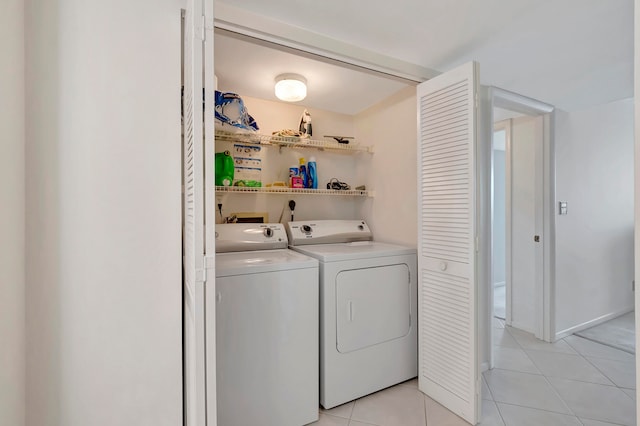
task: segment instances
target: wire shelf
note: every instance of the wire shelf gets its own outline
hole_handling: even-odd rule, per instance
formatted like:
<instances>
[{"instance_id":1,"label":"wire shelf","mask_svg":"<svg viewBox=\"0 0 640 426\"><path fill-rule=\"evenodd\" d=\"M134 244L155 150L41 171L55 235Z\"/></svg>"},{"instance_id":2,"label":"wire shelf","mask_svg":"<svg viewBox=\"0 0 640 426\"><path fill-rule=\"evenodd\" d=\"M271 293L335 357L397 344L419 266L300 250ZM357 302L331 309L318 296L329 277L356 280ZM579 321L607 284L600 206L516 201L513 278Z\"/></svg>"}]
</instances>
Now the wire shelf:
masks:
<instances>
[{"instance_id":1,"label":"wire shelf","mask_svg":"<svg viewBox=\"0 0 640 426\"><path fill-rule=\"evenodd\" d=\"M349 152L362 152L373 153L373 146L351 144L341 144L336 142L324 140L318 140L296 137L276 136L253 133L236 133L219 130L215 130L215 136L216 140L220 141L252 144L261 145L269 145L283 147L300 148Z\"/></svg>"},{"instance_id":2,"label":"wire shelf","mask_svg":"<svg viewBox=\"0 0 640 426\"><path fill-rule=\"evenodd\" d=\"M294 194L317 195L343 196L366 197L374 197L374 191L362 190L337 190L315 189L300 188L278 187L238 187L234 186L230 187L220 186L216 186L216 193L240 193L263 194Z\"/></svg>"}]
</instances>

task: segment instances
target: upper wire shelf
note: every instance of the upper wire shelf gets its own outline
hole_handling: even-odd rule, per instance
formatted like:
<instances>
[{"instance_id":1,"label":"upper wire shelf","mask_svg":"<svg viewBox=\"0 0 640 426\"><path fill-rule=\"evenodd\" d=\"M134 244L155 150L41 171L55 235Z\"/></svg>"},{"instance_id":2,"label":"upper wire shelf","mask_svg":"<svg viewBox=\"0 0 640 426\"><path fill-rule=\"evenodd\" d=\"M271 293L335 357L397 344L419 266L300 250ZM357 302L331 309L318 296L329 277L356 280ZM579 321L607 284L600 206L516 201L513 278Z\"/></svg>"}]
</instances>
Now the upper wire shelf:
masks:
<instances>
[{"instance_id":1,"label":"upper wire shelf","mask_svg":"<svg viewBox=\"0 0 640 426\"><path fill-rule=\"evenodd\" d=\"M362 152L373 153L373 146L353 144L342 144L337 142L324 140L318 140L296 137L267 135L255 133L237 133L220 130L215 130L215 137L217 141L234 142L262 145L269 145L281 147L302 148L310 148L320 150L326 150L350 152Z\"/></svg>"},{"instance_id":2,"label":"upper wire shelf","mask_svg":"<svg viewBox=\"0 0 640 426\"><path fill-rule=\"evenodd\" d=\"M230 187L220 186L215 187L217 193L242 193L265 194L296 194L319 195L355 196L358 197L374 197L374 192L369 190L329 190L321 189L293 188L276 186L268 187L244 187L232 186Z\"/></svg>"}]
</instances>

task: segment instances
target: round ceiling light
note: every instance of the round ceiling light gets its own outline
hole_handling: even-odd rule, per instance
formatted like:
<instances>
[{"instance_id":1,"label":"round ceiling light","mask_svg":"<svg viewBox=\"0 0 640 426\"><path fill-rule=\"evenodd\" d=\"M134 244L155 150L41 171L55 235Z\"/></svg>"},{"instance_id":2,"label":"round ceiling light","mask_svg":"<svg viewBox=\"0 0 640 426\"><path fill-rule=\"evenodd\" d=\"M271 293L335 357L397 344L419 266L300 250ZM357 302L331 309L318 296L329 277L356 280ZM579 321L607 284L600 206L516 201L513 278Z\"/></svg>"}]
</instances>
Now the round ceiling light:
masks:
<instances>
[{"instance_id":1,"label":"round ceiling light","mask_svg":"<svg viewBox=\"0 0 640 426\"><path fill-rule=\"evenodd\" d=\"M275 78L275 96L281 100L288 102L295 102L303 100L306 96L307 93L306 80L303 76L295 74L281 74Z\"/></svg>"}]
</instances>

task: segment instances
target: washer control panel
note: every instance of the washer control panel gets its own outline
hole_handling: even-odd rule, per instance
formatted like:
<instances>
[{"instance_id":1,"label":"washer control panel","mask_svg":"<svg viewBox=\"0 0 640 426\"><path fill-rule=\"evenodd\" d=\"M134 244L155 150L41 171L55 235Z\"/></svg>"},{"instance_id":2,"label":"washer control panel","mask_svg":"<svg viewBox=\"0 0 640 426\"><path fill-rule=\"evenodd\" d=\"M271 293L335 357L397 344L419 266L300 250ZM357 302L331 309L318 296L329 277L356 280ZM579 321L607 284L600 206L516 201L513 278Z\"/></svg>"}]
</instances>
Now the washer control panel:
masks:
<instances>
[{"instance_id":1,"label":"washer control panel","mask_svg":"<svg viewBox=\"0 0 640 426\"><path fill-rule=\"evenodd\" d=\"M225 252L229 252L276 249L287 248L288 244L288 238L283 224L275 223L257 224L259 223L239 223L235 224L216 224L216 252L220 253Z\"/></svg>"},{"instance_id":2,"label":"washer control panel","mask_svg":"<svg viewBox=\"0 0 640 426\"><path fill-rule=\"evenodd\" d=\"M372 240L372 234L366 222L362 220L320 220L316 221L299 221L289 222L286 227L290 245L294 246L299 245L341 243L359 241L367 241Z\"/></svg>"}]
</instances>

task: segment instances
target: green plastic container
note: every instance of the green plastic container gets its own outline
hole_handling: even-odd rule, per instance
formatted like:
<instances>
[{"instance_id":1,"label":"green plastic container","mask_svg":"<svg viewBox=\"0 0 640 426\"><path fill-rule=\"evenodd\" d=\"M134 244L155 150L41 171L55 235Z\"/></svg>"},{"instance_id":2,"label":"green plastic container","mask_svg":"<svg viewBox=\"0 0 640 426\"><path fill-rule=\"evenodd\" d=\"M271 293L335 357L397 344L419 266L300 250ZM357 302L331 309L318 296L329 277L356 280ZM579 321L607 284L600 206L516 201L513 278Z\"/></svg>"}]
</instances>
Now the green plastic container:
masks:
<instances>
[{"instance_id":1,"label":"green plastic container","mask_svg":"<svg viewBox=\"0 0 640 426\"><path fill-rule=\"evenodd\" d=\"M217 153L215 155L215 186L230 186L233 184L234 176L234 163L233 158L228 150L223 152Z\"/></svg>"}]
</instances>

